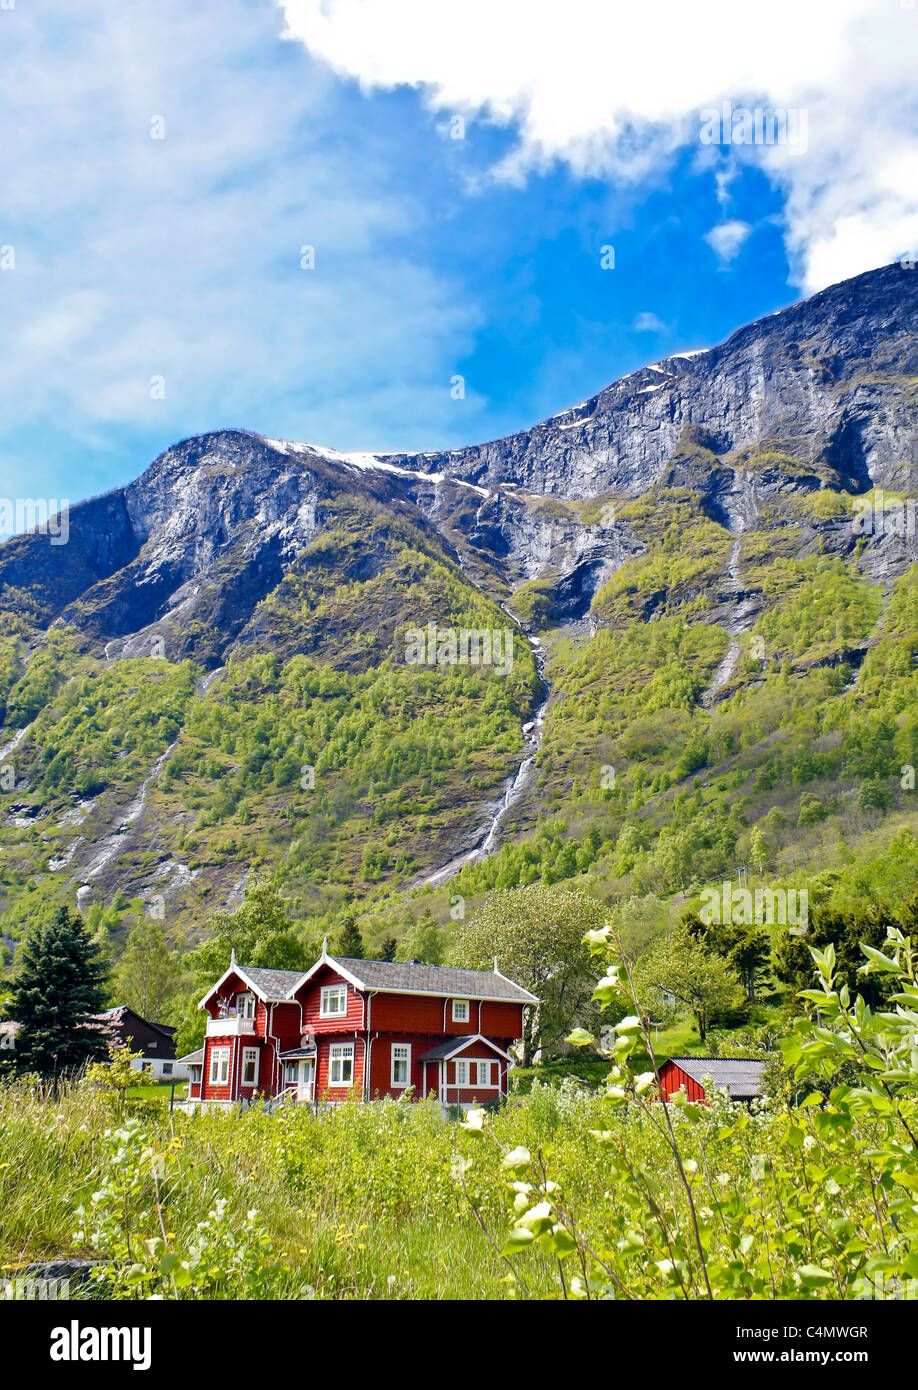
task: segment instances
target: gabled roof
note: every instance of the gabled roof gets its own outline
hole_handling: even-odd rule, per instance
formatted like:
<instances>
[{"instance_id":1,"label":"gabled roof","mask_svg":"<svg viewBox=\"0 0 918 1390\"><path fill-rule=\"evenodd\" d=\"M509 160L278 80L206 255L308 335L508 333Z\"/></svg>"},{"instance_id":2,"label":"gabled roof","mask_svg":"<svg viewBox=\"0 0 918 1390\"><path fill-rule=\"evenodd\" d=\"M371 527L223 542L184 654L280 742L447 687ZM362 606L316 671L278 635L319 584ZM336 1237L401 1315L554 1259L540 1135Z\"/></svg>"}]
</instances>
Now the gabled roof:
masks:
<instances>
[{"instance_id":1,"label":"gabled roof","mask_svg":"<svg viewBox=\"0 0 918 1390\"><path fill-rule=\"evenodd\" d=\"M334 957L324 952L320 960L291 987L288 998L324 965L336 970L357 989L379 992L455 997L479 1000L525 1003L538 1003L537 997L496 971L487 971L429 965Z\"/></svg>"},{"instance_id":2,"label":"gabled roof","mask_svg":"<svg viewBox=\"0 0 918 1390\"><path fill-rule=\"evenodd\" d=\"M304 971L279 970L257 967L243 967L236 963L234 958L230 965L217 982L211 987L200 1001L198 1007L203 1007L212 996L230 976L236 974L264 1003L281 1002L288 998L294 986L304 978Z\"/></svg>"},{"instance_id":3,"label":"gabled roof","mask_svg":"<svg viewBox=\"0 0 918 1390\"><path fill-rule=\"evenodd\" d=\"M696 1057L672 1057L668 1059L702 1086L706 1077L714 1087L726 1088L731 1097L750 1098L759 1095L767 1063L750 1058Z\"/></svg>"},{"instance_id":4,"label":"gabled roof","mask_svg":"<svg viewBox=\"0 0 918 1390\"><path fill-rule=\"evenodd\" d=\"M190 1066L198 1065L203 1066L204 1060L204 1049L202 1048L186 1055L180 1058L176 1059L177 1064L184 1064Z\"/></svg>"},{"instance_id":5,"label":"gabled roof","mask_svg":"<svg viewBox=\"0 0 918 1390\"><path fill-rule=\"evenodd\" d=\"M509 1055L491 1040L481 1034L457 1036L440 1044L423 1055L419 1059L422 1063L431 1061L448 1060L459 1054L473 1043L483 1043L501 1056L510 1061Z\"/></svg>"},{"instance_id":6,"label":"gabled roof","mask_svg":"<svg viewBox=\"0 0 918 1390\"><path fill-rule=\"evenodd\" d=\"M291 970L281 970L258 967L242 967L236 966L237 970L267 1002L279 1002L286 998L292 984L303 977L303 971Z\"/></svg>"},{"instance_id":7,"label":"gabled roof","mask_svg":"<svg viewBox=\"0 0 918 1390\"><path fill-rule=\"evenodd\" d=\"M122 1025L129 1015L143 1023L151 1029L163 1035L166 1041L171 1041L172 1037L176 1031L175 1027L158 1023L144 1017L128 1006L122 1005L114 1007L93 1016L100 1021L116 1027Z\"/></svg>"}]
</instances>

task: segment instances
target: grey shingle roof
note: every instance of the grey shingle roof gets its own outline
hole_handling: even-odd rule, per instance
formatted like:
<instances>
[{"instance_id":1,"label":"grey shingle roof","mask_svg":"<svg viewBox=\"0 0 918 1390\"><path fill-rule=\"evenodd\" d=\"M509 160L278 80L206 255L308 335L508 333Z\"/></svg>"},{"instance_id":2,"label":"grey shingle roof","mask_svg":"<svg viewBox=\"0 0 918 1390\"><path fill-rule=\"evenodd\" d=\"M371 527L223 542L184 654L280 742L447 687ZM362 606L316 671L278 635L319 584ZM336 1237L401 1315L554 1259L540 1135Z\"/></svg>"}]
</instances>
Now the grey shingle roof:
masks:
<instances>
[{"instance_id":1,"label":"grey shingle roof","mask_svg":"<svg viewBox=\"0 0 918 1390\"><path fill-rule=\"evenodd\" d=\"M171 1040L173 1034L177 1031L176 1027L159 1023L144 1017L125 1005L113 1007L93 1016L96 1019L116 1026L120 1025L125 1021L126 1015L131 1014L152 1029L163 1034L166 1038Z\"/></svg>"},{"instance_id":2,"label":"grey shingle roof","mask_svg":"<svg viewBox=\"0 0 918 1390\"><path fill-rule=\"evenodd\" d=\"M336 957L329 957L330 964L339 963L366 988L390 992L412 992L475 999L501 1000L524 1003L537 1002L536 996L499 974L492 971Z\"/></svg>"},{"instance_id":3,"label":"grey shingle roof","mask_svg":"<svg viewBox=\"0 0 918 1390\"><path fill-rule=\"evenodd\" d=\"M704 1078L709 1077L713 1086L727 1089L731 1097L748 1098L756 1096L760 1093L762 1081L767 1062L744 1058L673 1057L669 1059L700 1084L704 1084Z\"/></svg>"},{"instance_id":4,"label":"grey shingle roof","mask_svg":"<svg viewBox=\"0 0 918 1390\"><path fill-rule=\"evenodd\" d=\"M268 969L260 967L237 966L243 973L269 1001L280 1001L284 999L295 984L303 978L305 971Z\"/></svg>"},{"instance_id":5,"label":"grey shingle roof","mask_svg":"<svg viewBox=\"0 0 918 1390\"><path fill-rule=\"evenodd\" d=\"M504 1057L509 1056L506 1052L490 1039L478 1034L455 1036L446 1040L421 1056L418 1060L423 1063L441 1060L452 1056L462 1051L471 1044L477 1042L492 1049Z\"/></svg>"},{"instance_id":6,"label":"grey shingle roof","mask_svg":"<svg viewBox=\"0 0 918 1390\"><path fill-rule=\"evenodd\" d=\"M450 1038L424 1054L418 1059L423 1062L439 1060L455 1052L461 1050L476 1040L478 1035L461 1035Z\"/></svg>"},{"instance_id":7,"label":"grey shingle roof","mask_svg":"<svg viewBox=\"0 0 918 1390\"><path fill-rule=\"evenodd\" d=\"M204 1048L200 1049L180 1058L176 1059L177 1063L188 1065L203 1065L204 1059Z\"/></svg>"}]
</instances>

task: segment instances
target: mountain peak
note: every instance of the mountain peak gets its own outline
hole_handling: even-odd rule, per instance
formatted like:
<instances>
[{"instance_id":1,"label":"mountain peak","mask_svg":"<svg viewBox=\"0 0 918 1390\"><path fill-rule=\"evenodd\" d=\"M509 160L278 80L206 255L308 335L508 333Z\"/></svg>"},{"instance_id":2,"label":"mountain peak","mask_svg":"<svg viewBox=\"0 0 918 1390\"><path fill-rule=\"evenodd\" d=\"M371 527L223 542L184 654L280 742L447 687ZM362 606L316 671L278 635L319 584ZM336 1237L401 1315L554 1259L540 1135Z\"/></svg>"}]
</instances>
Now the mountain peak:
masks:
<instances>
[{"instance_id":1,"label":"mountain peak","mask_svg":"<svg viewBox=\"0 0 918 1390\"><path fill-rule=\"evenodd\" d=\"M462 449L411 454L356 452L269 438L241 429L219 430L180 441L163 452L133 484L71 509L69 545L53 547L43 534L16 537L0 548L0 594L28 595L44 622L63 620L99 643L140 651L167 628L173 648L216 664L250 621L257 607L328 528L344 503L397 513L498 596L543 578L568 597L562 611L576 612L640 543L624 524L603 532L578 521L578 507L592 499L640 497L656 487L685 488L697 495L704 513L729 529L743 527L768 496L826 488L858 493L875 486L911 492L915 486L915 380L918 373L918 273L896 265L869 272L741 328L720 345L671 355L628 374L590 398L514 435ZM557 500L554 515L538 498Z\"/></svg>"}]
</instances>

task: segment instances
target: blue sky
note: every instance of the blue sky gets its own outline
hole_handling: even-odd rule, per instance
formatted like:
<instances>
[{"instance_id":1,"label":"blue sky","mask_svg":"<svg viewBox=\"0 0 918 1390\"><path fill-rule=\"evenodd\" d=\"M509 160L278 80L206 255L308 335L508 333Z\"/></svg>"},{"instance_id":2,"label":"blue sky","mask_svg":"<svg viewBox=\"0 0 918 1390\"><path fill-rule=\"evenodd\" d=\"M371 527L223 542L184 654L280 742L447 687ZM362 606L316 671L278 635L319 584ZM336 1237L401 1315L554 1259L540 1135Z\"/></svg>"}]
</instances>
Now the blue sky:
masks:
<instances>
[{"instance_id":1,"label":"blue sky","mask_svg":"<svg viewBox=\"0 0 918 1390\"><path fill-rule=\"evenodd\" d=\"M811 14L787 0L774 0L770 24L744 35L727 0L706 0L707 25L668 0L636 13L583 0L556 6L487 0L291 0L90 0L19 0L0 11L0 62L6 99L0 169L0 299L4 368L0 376L0 495L78 499L132 479L170 442L206 430L233 425L346 450L455 447L518 429L588 396L619 375L673 351L712 344L745 322L918 245L918 149L914 81L918 11L899 0L840 0ZM702 145L698 111L721 100L794 104L809 116L805 150ZM315 269L301 268L301 247L315 247ZM601 268L602 247L613 246L615 269ZM449 391L455 374L466 379L464 400Z\"/></svg>"}]
</instances>

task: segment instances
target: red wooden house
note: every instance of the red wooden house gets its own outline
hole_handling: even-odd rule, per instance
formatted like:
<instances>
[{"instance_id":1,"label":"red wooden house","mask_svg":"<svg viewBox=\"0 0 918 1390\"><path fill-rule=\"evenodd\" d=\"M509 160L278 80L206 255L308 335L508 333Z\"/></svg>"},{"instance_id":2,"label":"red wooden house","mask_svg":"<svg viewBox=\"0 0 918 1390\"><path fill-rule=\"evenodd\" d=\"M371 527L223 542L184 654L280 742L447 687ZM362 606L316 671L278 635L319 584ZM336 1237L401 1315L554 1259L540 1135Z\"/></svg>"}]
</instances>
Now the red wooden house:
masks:
<instances>
[{"instance_id":1,"label":"red wooden house","mask_svg":"<svg viewBox=\"0 0 918 1390\"><path fill-rule=\"evenodd\" d=\"M208 1015L203 1049L180 1060L191 1072L188 1102L227 1106L248 1099L282 1095L305 1101L340 1102L410 1094L414 1100L434 1095L443 1105L482 1103L506 1094L510 1045L522 1035L523 1009L538 1003L535 996L495 970L487 971L332 957L324 946L321 958L305 973L239 966L235 961L200 1002Z\"/></svg>"}]
</instances>

